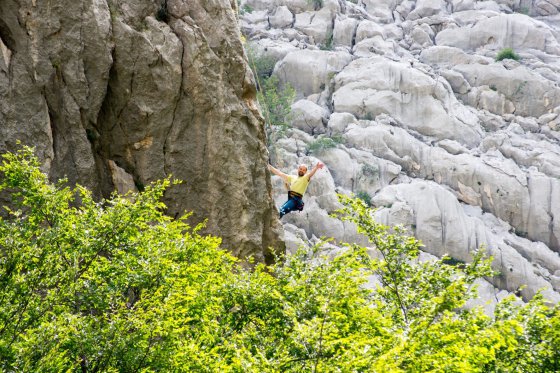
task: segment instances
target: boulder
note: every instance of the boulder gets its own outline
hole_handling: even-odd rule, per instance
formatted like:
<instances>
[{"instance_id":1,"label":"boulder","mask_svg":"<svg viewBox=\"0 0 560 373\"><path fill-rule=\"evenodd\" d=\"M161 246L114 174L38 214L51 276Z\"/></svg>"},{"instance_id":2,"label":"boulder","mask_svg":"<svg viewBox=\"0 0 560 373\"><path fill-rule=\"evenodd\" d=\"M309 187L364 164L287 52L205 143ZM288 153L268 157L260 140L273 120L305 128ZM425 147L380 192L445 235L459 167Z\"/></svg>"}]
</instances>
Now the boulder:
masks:
<instances>
[{"instance_id":1,"label":"boulder","mask_svg":"<svg viewBox=\"0 0 560 373\"><path fill-rule=\"evenodd\" d=\"M276 8L272 14L268 18L270 27L275 28L287 28L292 26L294 22L294 16L286 6L281 6Z\"/></svg>"},{"instance_id":2,"label":"boulder","mask_svg":"<svg viewBox=\"0 0 560 373\"><path fill-rule=\"evenodd\" d=\"M323 134L326 130L324 123L326 123L326 119L325 112L323 108L308 100L299 100L292 105L291 108L290 118L292 126L310 134L311 135Z\"/></svg>"},{"instance_id":3,"label":"boulder","mask_svg":"<svg viewBox=\"0 0 560 373\"><path fill-rule=\"evenodd\" d=\"M461 74L455 71L451 70L442 70L441 75L450 85L454 93L461 94L466 94L471 89L470 85Z\"/></svg>"},{"instance_id":4,"label":"boulder","mask_svg":"<svg viewBox=\"0 0 560 373\"><path fill-rule=\"evenodd\" d=\"M480 56L469 55L459 48L444 46L433 46L422 50L419 60L424 63L441 67L451 68L457 65L474 63L485 64L492 62L492 59L486 59Z\"/></svg>"},{"instance_id":5,"label":"boulder","mask_svg":"<svg viewBox=\"0 0 560 373\"><path fill-rule=\"evenodd\" d=\"M397 4L397 0L361 0L361 4L368 14L379 19L382 23L389 23L393 21L393 12Z\"/></svg>"},{"instance_id":6,"label":"boulder","mask_svg":"<svg viewBox=\"0 0 560 373\"><path fill-rule=\"evenodd\" d=\"M374 196L376 192L396 178L401 171L401 167L389 161L372 156L370 153L353 149L338 148L336 149L329 149L321 153L321 159L328 167L337 186L355 194L367 194L370 198Z\"/></svg>"},{"instance_id":7,"label":"boulder","mask_svg":"<svg viewBox=\"0 0 560 373\"><path fill-rule=\"evenodd\" d=\"M506 158L497 151L485 153L479 156L468 154L453 155L438 147L432 147L422 143L402 129L380 124L371 126L350 125L344 136L347 145L371 152L376 156L390 160L402 167L404 171L416 177L433 179L437 183L445 185L457 192L459 197L468 203L475 203L487 211L509 223L520 235L536 241L541 241L553 250L560 252L559 237L559 222L554 217L560 215L560 200L558 190L560 182L555 178L544 175L530 177L517 166L513 160Z\"/></svg>"},{"instance_id":8,"label":"boulder","mask_svg":"<svg viewBox=\"0 0 560 373\"><path fill-rule=\"evenodd\" d=\"M335 112L348 112L360 118L371 119L383 113L387 114L394 118L404 126L416 130L422 134L440 139L452 139L460 142L468 146L477 146L481 139L482 134L476 116L456 100L449 86L443 85L441 81L437 80L406 63L393 61L379 57L372 57L355 60L335 77L335 91L333 95L333 107Z\"/></svg>"},{"instance_id":9,"label":"boulder","mask_svg":"<svg viewBox=\"0 0 560 373\"><path fill-rule=\"evenodd\" d=\"M314 50L301 50L288 53L282 61L275 68L274 74L279 77L281 84L290 83L296 90L299 97L306 97L314 93L319 93L323 91L334 75L343 69L352 59L351 54L344 52L338 52Z\"/></svg>"},{"instance_id":10,"label":"boulder","mask_svg":"<svg viewBox=\"0 0 560 373\"><path fill-rule=\"evenodd\" d=\"M344 17L338 14L335 19L333 33L333 46L335 47L339 46L352 48L354 40L356 33L358 22L355 18Z\"/></svg>"},{"instance_id":11,"label":"boulder","mask_svg":"<svg viewBox=\"0 0 560 373\"><path fill-rule=\"evenodd\" d=\"M501 274L491 280L493 284L510 291L516 291L525 286L521 291L523 298L528 300L543 288L548 289L552 301L556 302L560 301L560 294L554 292L551 285L534 266L538 265L546 268L546 272L555 271L560 265L560 256L541 244L532 245L528 240L522 244L514 241L523 240L501 230L499 224L494 232L493 227L476 215L472 216L462 208L452 193L432 182L419 181L408 184L402 184L385 187L373 200L377 206L384 206L391 211L396 210L402 213L407 211L412 213L412 219L401 216L404 221L413 221L411 228L424 245L424 250L439 257L446 254L460 261L470 262L470 252L484 245L489 255L494 256L493 268ZM381 222L388 225L402 224L402 221L391 221L395 214L384 215L390 220Z\"/></svg>"},{"instance_id":12,"label":"boulder","mask_svg":"<svg viewBox=\"0 0 560 373\"><path fill-rule=\"evenodd\" d=\"M332 35L333 30L332 25L333 16L330 10L326 8L323 8L318 11L310 11L296 14L294 26L295 29L302 32L310 37L310 41L314 44L320 44L325 45L333 40L328 40Z\"/></svg>"},{"instance_id":13,"label":"boulder","mask_svg":"<svg viewBox=\"0 0 560 373\"><path fill-rule=\"evenodd\" d=\"M437 45L453 46L466 51L474 51L480 48L488 48L498 50L507 47L517 50L529 48L547 52L549 54L560 55L560 47L550 28L546 24L521 14L501 14L493 17L483 19L475 23L473 27L449 28L445 29L437 34L435 39Z\"/></svg>"},{"instance_id":14,"label":"boulder","mask_svg":"<svg viewBox=\"0 0 560 373\"><path fill-rule=\"evenodd\" d=\"M363 40L377 36L382 36L380 37L385 38L385 32L383 27L377 23L372 21L364 20L359 23L357 27L356 32L355 42L358 43Z\"/></svg>"},{"instance_id":15,"label":"boulder","mask_svg":"<svg viewBox=\"0 0 560 373\"><path fill-rule=\"evenodd\" d=\"M421 18L428 17L440 13L445 7L445 2L442 0L418 0L414 9L408 16L407 19L411 20L415 20Z\"/></svg>"},{"instance_id":16,"label":"boulder","mask_svg":"<svg viewBox=\"0 0 560 373\"><path fill-rule=\"evenodd\" d=\"M532 71L526 67L521 65L511 69L506 68L502 63L498 62L489 65L471 64L463 64L455 66L454 70L461 73L471 86L487 86L495 90L496 94L486 93L487 102L482 102L480 107L496 114L513 113L514 110L517 115L538 117L549 112L560 104L560 87ZM510 101L513 106L509 105L506 101Z\"/></svg>"},{"instance_id":17,"label":"boulder","mask_svg":"<svg viewBox=\"0 0 560 373\"><path fill-rule=\"evenodd\" d=\"M537 0L534 4L534 9L537 14L543 16L548 16L557 15L560 11L560 1L556 0Z\"/></svg>"},{"instance_id":18,"label":"boulder","mask_svg":"<svg viewBox=\"0 0 560 373\"><path fill-rule=\"evenodd\" d=\"M357 122L356 118L352 114L348 113L332 113L329 118L328 124L327 125L328 133L332 135L334 134L339 135L345 132L345 130L349 124Z\"/></svg>"}]
</instances>

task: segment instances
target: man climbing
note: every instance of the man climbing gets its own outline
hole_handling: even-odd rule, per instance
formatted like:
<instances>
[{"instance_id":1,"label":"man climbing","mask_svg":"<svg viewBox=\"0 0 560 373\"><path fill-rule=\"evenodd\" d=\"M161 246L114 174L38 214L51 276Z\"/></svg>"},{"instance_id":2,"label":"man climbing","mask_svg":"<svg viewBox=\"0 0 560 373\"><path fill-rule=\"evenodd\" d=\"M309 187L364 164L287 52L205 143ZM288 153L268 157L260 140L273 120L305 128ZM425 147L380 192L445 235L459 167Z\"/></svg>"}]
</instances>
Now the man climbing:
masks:
<instances>
[{"instance_id":1,"label":"man climbing","mask_svg":"<svg viewBox=\"0 0 560 373\"><path fill-rule=\"evenodd\" d=\"M325 164L318 162L309 173L307 170L307 166L303 164L298 167L298 176L285 174L269 164L268 169L276 175L281 177L288 189L288 199L280 209L280 219L286 214L295 210L302 211L304 206L303 200L302 200L311 178L315 174L317 170L323 168Z\"/></svg>"}]
</instances>

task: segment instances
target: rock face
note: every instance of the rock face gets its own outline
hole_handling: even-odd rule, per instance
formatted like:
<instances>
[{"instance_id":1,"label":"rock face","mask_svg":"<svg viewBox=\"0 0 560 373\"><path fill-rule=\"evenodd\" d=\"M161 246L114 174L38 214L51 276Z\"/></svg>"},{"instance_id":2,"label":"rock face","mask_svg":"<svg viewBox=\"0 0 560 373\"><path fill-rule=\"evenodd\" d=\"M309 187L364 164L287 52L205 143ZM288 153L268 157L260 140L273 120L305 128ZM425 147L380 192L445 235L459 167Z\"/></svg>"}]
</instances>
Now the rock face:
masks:
<instances>
[{"instance_id":1,"label":"rock face","mask_svg":"<svg viewBox=\"0 0 560 373\"><path fill-rule=\"evenodd\" d=\"M254 81L245 59L233 3L228 1L169 0L161 2L142 0L124 2L109 0L57 0L46 2L31 0L8 0L0 2L0 152L14 149L16 140L35 146L52 180L64 177L92 188L98 196L107 195L116 187L121 191L135 186L141 189L150 182L171 175L186 182L170 189L165 198L170 214L177 215L193 210L195 223L208 218L207 231L223 238L225 246L241 257L252 255L261 260L270 260L271 250L282 250L279 227L271 195L271 185L266 170L267 155L262 118L256 106Z\"/></svg>"},{"instance_id":2,"label":"rock face","mask_svg":"<svg viewBox=\"0 0 560 373\"><path fill-rule=\"evenodd\" d=\"M448 254L460 261L469 261L471 251L483 245L494 258L494 268L501 273L491 280L493 291L483 282L483 298L494 302L509 293L516 293L529 300L540 288L551 302L560 302L559 272L560 266L560 25L558 19L558 2L401 0L324 1L322 7L296 7L289 1L251 0L240 4L251 4L256 14L245 14L239 19L250 43L277 62L273 73L283 84L290 83L298 93L286 137L274 144L275 162L286 172L292 172L299 163L325 162L329 171L319 171L305 197L306 208L303 212L289 214L283 218L288 248L315 243L320 236L335 237L335 242L363 240L352 227L328 215L338 207L335 192L354 193L378 208L375 216L384 223L404 225L424 243L426 253L437 256ZM257 23L251 20L273 16L286 6L296 20L293 26ZM283 188L279 180L273 180L277 205L285 201ZM511 48L520 58L496 60L497 55L506 48ZM317 150L316 143L326 137L337 139L328 149ZM332 42L326 45L324 39L330 35Z\"/></svg>"}]
</instances>

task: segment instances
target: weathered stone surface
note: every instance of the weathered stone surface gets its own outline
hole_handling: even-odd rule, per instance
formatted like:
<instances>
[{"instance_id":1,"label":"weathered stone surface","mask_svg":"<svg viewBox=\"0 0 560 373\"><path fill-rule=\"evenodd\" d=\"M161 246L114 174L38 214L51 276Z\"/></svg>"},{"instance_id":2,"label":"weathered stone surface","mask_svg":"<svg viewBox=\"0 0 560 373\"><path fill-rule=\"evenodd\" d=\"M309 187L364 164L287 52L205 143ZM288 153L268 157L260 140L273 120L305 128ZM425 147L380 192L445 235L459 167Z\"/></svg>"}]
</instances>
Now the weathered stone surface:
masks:
<instances>
[{"instance_id":1,"label":"weathered stone surface","mask_svg":"<svg viewBox=\"0 0 560 373\"><path fill-rule=\"evenodd\" d=\"M177 215L193 209L195 223L208 218L207 231L222 237L226 246L239 256L253 255L260 260L270 259L269 247L281 249L279 225L270 192L271 186L266 169L267 160L262 119L255 104L255 86L244 56L235 14L230 1L209 2L168 0L169 20L167 24L155 19L159 5L153 1L141 0L126 2L95 0L32 2L9 0L0 4L0 151L13 149L16 140L35 145L39 156L46 164L45 169L53 180L63 176L92 188L98 196L107 195L116 187L122 191L170 175L186 181L182 186L175 186L164 196L171 215Z\"/></svg>"},{"instance_id":2,"label":"weathered stone surface","mask_svg":"<svg viewBox=\"0 0 560 373\"><path fill-rule=\"evenodd\" d=\"M407 64L377 57L365 59L359 59L353 62L335 77L335 91L333 95L333 102L334 110L338 112L349 112L361 118L374 117L383 113L388 114L402 123L406 127L412 128L425 135L432 136L442 139L447 138L456 140L473 147L478 144L481 138L481 133L476 117L459 103L455 98L450 89L428 75L412 68Z\"/></svg>"},{"instance_id":3,"label":"weathered stone surface","mask_svg":"<svg viewBox=\"0 0 560 373\"><path fill-rule=\"evenodd\" d=\"M362 20L358 25L356 31L356 43L357 43L365 39L371 38L377 36L381 36L383 39L385 36L384 28L382 26L375 22L367 20Z\"/></svg>"},{"instance_id":4,"label":"weathered stone surface","mask_svg":"<svg viewBox=\"0 0 560 373\"><path fill-rule=\"evenodd\" d=\"M333 33L333 46L337 46L352 47L356 33L358 22L355 18L342 17L338 15L335 19Z\"/></svg>"},{"instance_id":5,"label":"weathered stone surface","mask_svg":"<svg viewBox=\"0 0 560 373\"><path fill-rule=\"evenodd\" d=\"M269 254L261 249L281 236L266 177L264 139L261 116L256 112L254 84L244 61L236 23L237 16L246 39L256 53L278 61L274 75L296 87L299 102L294 105L299 117L270 151L270 161L286 172L303 162L313 165L318 159L307 156L316 136L342 136L344 144L313 154L328 166L316 175L305 197L306 210L283 217L289 250L316 243L320 236L367 244L354 227L329 216L339 206L334 193L358 193L384 207L377 214L384 221L400 222L413 228L437 255L445 251L462 260L468 258L468 251L484 241L499 260L494 264L505 273L493 280L494 289L483 283L483 299L496 301L526 282L525 300L542 284L549 299L558 300L560 216L560 116L559 86L560 82L560 22L557 14L537 19L522 15L556 14L558 0L495 0L474 2L470 0L382 0L338 1L279 0L203 1L167 0L171 18L166 24L155 19L159 3L146 0L123 1L107 0L54 0L48 3L7 0L0 4L0 150L11 149L16 137L35 144L52 178L65 174L105 194L119 184L123 190L171 174L187 182L166 194L172 215L195 208L197 221L209 217L209 231L225 237L227 245L241 256L251 252L261 259ZM496 54L504 47L512 47L522 58L495 63ZM275 205L285 202L285 192L278 178L274 178ZM340 249L330 244L325 250L332 254Z\"/></svg>"},{"instance_id":6,"label":"weathered stone surface","mask_svg":"<svg viewBox=\"0 0 560 373\"><path fill-rule=\"evenodd\" d=\"M534 268L536 264L553 273L560 267L560 256L547 248L516 237L506 231L490 230L484 225L482 214L477 214L475 210L464 210L451 192L432 182L419 182L386 187L373 200L377 206L388 206L390 213L383 216L390 219L381 221L391 225L413 222L412 229L425 246L425 250L439 257L446 253L457 259L468 262L471 251L476 250L481 245L487 247L488 253L495 258L493 266L501 275L492 279L493 283L510 291L515 291L524 285L527 287L520 291L525 300L529 299L542 288L553 290L551 285L544 280ZM404 221L394 220L398 215L395 210L412 213L411 219L404 215ZM560 294L552 295L557 303L560 299ZM403 205L396 202L405 202ZM379 219L384 215L378 215Z\"/></svg>"},{"instance_id":7,"label":"weathered stone surface","mask_svg":"<svg viewBox=\"0 0 560 373\"><path fill-rule=\"evenodd\" d=\"M416 3L415 9L409 14L407 18L413 20L417 19L431 16L437 14L443 10L445 5L444 1L440 0L418 0Z\"/></svg>"},{"instance_id":8,"label":"weathered stone surface","mask_svg":"<svg viewBox=\"0 0 560 373\"><path fill-rule=\"evenodd\" d=\"M442 67L448 67L450 68L457 65L474 63L487 64L493 60L489 59L486 59L482 57L469 55L459 48L444 46L432 46L422 51L419 58L421 62Z\"/></svg>"},{"instance_id":9,"label":"weathered stone surface","mask_svg":"<svg viewBox=\"0 0 560 373\"><path fill-rule=\"evenodd\" d=\"M274 13L269 16L269 22L271 27L276 28L286 28L292 26L294 20L294 16L286 6L281 6L275 9Z\"/></svg>"},{"instance_id":10,"label":"weathered stone surface","mask_svg":"<svg viewBox=\"0 0 560 373\"><path fill-rule=\"evenodd\" d=\"M351 61L351 56L349 53L341 52L302 50L288 53L284 59L276 67L274 74L277 75L282 83L290 83L296 90L300 96L306 97L312 94L321 92L326 86L334 75L341 70Z\"/></svg>"},{"instance_id":11,"label":"weathered stone surface","mask_svg":"<svg viewBox=\"0 0 560 373\"><path fill-rule=\"evenodd\" d=\"M401 129L384 125L378 125L366 127L351 125L345 135L348 145L370 151L375 155L392 161L402 166L404 170L418 177L432 179L438 183L446 185L455 190L460 190L459 183L470 188L468 204L476 196L477 205L512 225L521 234L531 239L541 241L556 251L560 251L558 231L560 224L554 217L560 215L560 199L557 191L560 186L559 179L543 176L533 180L510 159L504 158L500 152L488 152L479 157L468 154L451 155L441 148L429 146L420 142ZM542 212L534 208L539 205Z\"/></svg>"},{"instance_id":12,"label":"weathered stone surface","mask_svg":"<svg viewBox=\"0 0 560 373\"><path fill-rule=\"evenodd\" d=\"M500 15L480 20L473 27L453 28L446 29L437 34L436 39L436 45L442 45L453 46L470 52L482 47L498 49L509 47L516 49L532 48L556 55L560 54L560 47L550 28L543 23L521 14L510 14L508 15Z\"/></svg>"},{"instance_id":13,"label":"weathered stone surface","mask_svg":"<svg viewBox=\"0 0 560 373\"><path fill-rule=\"evenodd\" d=\"M326 114L323 108L308 100L300 100L292 105L290 115L292 126L302 130L312 135L325 133Z\"/></svg>"},{"instance_id":14,"label":"weathered stone surface","mask_svg":"<svg viewBox=\"0 0 560 373\"><path fill-rule=\"evenodd\" d=\"M560 1L556 0L539 0L537 1L536 1L534 6L535 10L538 15L547 16L555 15L559 13L560 11Z\"/></svg>"},{"instance_id":15,"label":"weathered stone surface","mask_svg":"<svg viewBox=\"0 0 560 373\"><path fill-rule=\"evenodd\" d=\"M139 191L135 185L133 176L129 174L123 169L116 165L116 163L112 160L108 160L107 162L113 184L117 193L121 194L125 194L130 191L135 192Z\"/></svg>"},{"instance_id":16,"label":"weathered stone surface","mask_svg":"<svg viewBox=\"0 0 560 373\"><path fill-rule=\"evenodd\" d=\"M289 43L295 48L314 50L287 54L276 72L283 83L288 82L297 87L299 98L306 98L318 105L301 105L299 115L313 117L320 105L329 119L323 135L317 114L313 126L301 127L309 133L294 129L287 132L288 138L278 141L272 155L286 171L304 160L310 145L320 136L342 136L344 144L313 154L327 164L333 182L319 181L306 197L306 213L282 218L291 233L295 225L304 230L307 244L314 244L321 235L334 236L337 242L344 239L364 240L344 224L327 216L336 206L335 192L356 193L385 207L377 212L379 219L416 227L415 231L439 255L446 251L461 261L469 257L468 251L485 242L498 259L495 265L505 273L490 283L482 283L481 299L471 305L482 304L492 314L495 303L525 283L524 299L530 298L540 286L546 287L545 296L556 302L560 300L558 290L559 215L558 186L560 144L559 59L560 21L557 15L536 19L522 15L554 14L556 6L554 1L496 0L483 1L461 0L424 0L420 1L368 0L338 2L339 9L329 1L324 3L334 20L333 46L340 54L315 50L327 45L296 29L268 30L257 37L259 43ZM496 54L505 47L512 47L521 59L495 62ZM301 7L295 14L308 12L302 19L319 10ZM281 188L277 204L286 199ZM336 252L337 248L329 247L327 252Z\"/></svg>"},{"instance_id":17,"label":"weathered stone surface","mask_svg":"<svg viewBox=\"0 0 560 373\"><path fill-rule=\"evenodd\" d=\"M112 59L111 20L107 3L95 1L85 1L75 2L60 0L47 4L7 1L0 4L1 36L6 47L3 52L4 60L9 62L10 68L3 74L0 103L0 151L13 149L16 140L36 146L39 157L44 160L53 179L67 176L72 183L77 181L99 192L99 178L96 171L96 166L86 131L91 131L104 98Z\"/></svg>"},{"instance_id":18,"label":"weathered stone surface","mask_svg":"<svg viewBox=\"0 0 560 373\"><path fill-rule=\"evenodd\" d=\"M322 8L321 10L301 13L296 14L294 28L297 30L302 32L310 37L312 43L324 45L328 42L329 35L332 35L332 23L333 16L330 10L326 8Z\"/></svg>"},{"instance_id":19,"label":"weathered stone surface","mask_svg":"<svg viewBox=\"0 0 560 373\"><path fill-rule=\"evenodd\" d=\"M397 0L361 0L362 5L369 15L379 18L379 20L385 23L392 21L392 14L397 4Z\"/></svg>"},{"instance_id":20,"label":"weathered stone surface","mask_svg":"<svg viewBox=\"0 0 560 373\"><path fill-rule=\"evenodd\" d=\"M465 78L471 86L480 86L485 85L497 91L495 92L503 95L502 101L508 100L514 105L505 110L499 103L493 104L490 103L481 107L496 114L513 113L524 116L534 116L538 117L552 110L560 104L560 89L555 83L551 82L539 75L534 73L525 66L518 66L512 69L505 68L503 64L498 62L490 65L464 64L455 66L454 70L460 72Z\"/></svg>"}]
</instances>

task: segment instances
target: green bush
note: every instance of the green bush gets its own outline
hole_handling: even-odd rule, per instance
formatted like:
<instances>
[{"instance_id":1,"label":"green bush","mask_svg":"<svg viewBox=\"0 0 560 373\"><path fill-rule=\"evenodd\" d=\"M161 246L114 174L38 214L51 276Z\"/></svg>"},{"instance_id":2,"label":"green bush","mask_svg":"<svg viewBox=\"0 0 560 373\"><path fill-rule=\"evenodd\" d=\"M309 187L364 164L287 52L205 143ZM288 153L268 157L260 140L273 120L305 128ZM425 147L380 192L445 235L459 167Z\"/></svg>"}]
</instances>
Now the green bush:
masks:
<instances>
[{"instance_id":1,"label":"green bush","mask_svg":"<svg viewBox=\"0 0 560 373\"><path fill-rule=\"evenodd\" d=\"M309 154L317 154L327 149L335 148L339 144L343 143L343 138L339 135L334 135L330 137L321 137L315 140L309 144L308 149Z\"/></svg>"},{"instance_id":2,"label":"green bush","mask_svg":"<svg viewBox=\"0 0 560 373\"><path fill-rule=\"evenodd\" d=\"M361 171L363 175L367 177L371 177L378 176L379 174L379 166L370 164L363 164L361 168Z\"/></svg>"},{"instance_id":3,"label":"green bush","mask_svg":"<svg viewBox=\"0 0 560 373\"><path fill-rule=\"evenodd\" d=\"M324 4L323 1L324 0L308 0L308 3L313 6L314 10L318 10L322 8Z\"/></svg>"},{"instance_id":4,"label":"green bush","mask_svg":"<svg viewBox=\"0 0 560 373\"><path fill-rule=\"evenodd\" d=\"M334 39L333 31L329 31L327 35L324 43L320 45L320 49L329 51L333 49L333 37Z\"/></svg>"},{"instance_id":5,"label":"green bush","mask_svg":"<svg viewBox=\"0 0 560 373\"><path fill-rule=\"evenodd\" d=\"M359 191L356 193L356 197L360 199L364 202L365 202L368 207L372 205L371 201L371 197L367 192L363 191Z\"/></svg>"},{"instance_id":6,"label":"green bush","mask_svg":"<svg viewBox=\"0 0 560 373\"><path fill-rule=\"evenodd\" d=\"M254 47L248 46L246 49L248 60L253 73L257 80L257 84L263 84L265 80L271 76L274 69L276 63L276 59L269 55L262 53L256 51Z\"/></svg>"},{"instance_id":7,"label":"green bush","mask_svg":"<svg viewBox=\"0 0 560 373\"><path fill-rule=\"evenodd\" d=\"M7 372L327 372L444 372L552 372L560 370L560 307L546 307L540 295L523 307L509 299L498 306L493 319L478 310L460 310L474 293L474 279L491 275L490 262L481 251L475 252L470 263L459 266L445 264L444 260L418 262L420 242L398 227L390 228L375 222L363 200L339 196L344 208L337 213L343 219L354 223L380 255L371 258L365 248L353 244L334 256L321 255L320 246L301 250L271 266L257 265L251 270L241 268L233 257L219 248L220 239L198 234L200 227L190 228L184 218L175 220L162 214L166 207L159 200L170 181L166 180L145 187L145 192L96 202L85 188L50 184L29 148L4 155L0 171L0 189L12 197L8 217L0 220L0 371ZM371 289L365 284L374 276L384 287Z\"/></svg>"},{"instance_id":8,"label":"green bush","mask_svg":"<svg viewBox=\"0 0 560 373\"><path fill-rule=\"evenodd\" d=\"M268 127L274 126L284 131L289 127L288 121L291 110L291 104L293 103L295 96L295 91L288 83L284 87L280 87L278 78L275 76L265 79L261 88L257 93L257 97L262 109Z\"/></svg>"},{"instance_id":9,"label":"green bush","mask_svg":"<svg viewBox=\"0 0 560 373\"><path fill-rule=\"evenodd\" d=\"M501 61L505 59L512 59L517 61L520 60L520 56L515 53L512 48L504 48L498 53L496 57L496 61Z\"/></svg>"}]
</instances>

